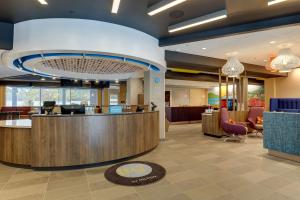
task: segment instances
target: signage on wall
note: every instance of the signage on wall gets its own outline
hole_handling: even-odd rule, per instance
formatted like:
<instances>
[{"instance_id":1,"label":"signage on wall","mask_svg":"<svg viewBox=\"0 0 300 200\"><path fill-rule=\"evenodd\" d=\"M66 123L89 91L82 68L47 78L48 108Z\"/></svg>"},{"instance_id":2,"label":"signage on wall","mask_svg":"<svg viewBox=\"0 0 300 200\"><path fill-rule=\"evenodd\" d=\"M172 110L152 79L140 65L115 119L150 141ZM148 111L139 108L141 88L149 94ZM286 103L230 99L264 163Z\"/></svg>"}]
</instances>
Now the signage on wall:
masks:
<instances>
[{"instance_id":1,"label":"signage on wall","mask_svg":"<svg viewBox=\"0 0 300 200\"><path fill-rule=\"evenodd\" d=\"M156 84L160 83L160 78L159 77L155 77L154 80L154 81Z\"/></svg>"}]
</instances>

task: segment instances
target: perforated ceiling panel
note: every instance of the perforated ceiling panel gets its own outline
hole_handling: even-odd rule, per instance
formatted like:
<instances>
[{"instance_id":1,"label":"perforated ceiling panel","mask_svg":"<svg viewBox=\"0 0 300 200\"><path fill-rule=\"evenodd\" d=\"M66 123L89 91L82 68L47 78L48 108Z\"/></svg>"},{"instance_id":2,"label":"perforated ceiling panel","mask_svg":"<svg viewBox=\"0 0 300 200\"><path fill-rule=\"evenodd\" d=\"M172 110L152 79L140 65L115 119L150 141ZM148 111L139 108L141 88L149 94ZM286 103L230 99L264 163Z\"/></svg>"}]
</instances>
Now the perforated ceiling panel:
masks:
<instances>
[{"instance_id":1,"label":"perforated ceiling panel","mask_svg":"<svg viewBox=\"0 0 300 200\"><path fill-rule=\"evenodd\" d=\"M157 72L160 72L160 68L150 63L133 58L115 55L101 54L94 52L79 52L75 51L69 52L65 51L63 52L48 52L28 54L20 56L18 54L14 55L13 52L8 52L3 55L3 59L7 65L17 70L45 77L60 78L66 78L92 80L119 80L131 78L138 78L143 76L144 72L149 70Z\"/></svg>"},{"instance_id":2,"label":"perforated ceiling panel","mask_svg":"<svg viewBox=\"0 0 300 200\"><path fill-rule=\"evenodd\" d=\"M126 63L121 61L109 59L101 58L60 58L56 59L47 59L35 64L35 69L40 69L41 67L53 69L51 70L60 70L64 71L80 73L95 74L112 74L131 73L141 71L143 71L143 68L137 66L130 63Z\"/></svg>"}]
</instances>

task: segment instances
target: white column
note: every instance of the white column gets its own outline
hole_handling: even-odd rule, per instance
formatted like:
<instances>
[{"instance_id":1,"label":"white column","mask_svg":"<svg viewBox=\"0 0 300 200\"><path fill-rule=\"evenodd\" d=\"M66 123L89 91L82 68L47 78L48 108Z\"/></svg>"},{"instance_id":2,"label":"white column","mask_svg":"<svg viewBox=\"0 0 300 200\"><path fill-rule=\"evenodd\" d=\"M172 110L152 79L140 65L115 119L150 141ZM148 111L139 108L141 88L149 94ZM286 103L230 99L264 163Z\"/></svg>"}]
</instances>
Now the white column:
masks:
<instances>
[{"instance_id":1,"label":"white column","mask_svg":"<svg viewBox=\"0 0 300 200\"><path fill-rule=\"evenodd\" d=\"M126 100L127 98L126 104L129 105L138 105L138 94L143 94L143 84L141 79L137 78L132 78L127 80L127 89Z\"/></svg>"},{"instance_id":2,"label":"white column","mask_svg":"<svg viewBox=\"0 0 300 200\"><path fill-rule=\"evenodd\" d=\"M150 105L150 109L151 109L151 102L152 102L158 106L156 110L159 110L160 116L159 114L160 128L160 139L165 139L165 73L159 73L152 71L147 71L146 73L145 71L144 82L144 98L145 104L146 104Z\"/></svg>"}]
</instances>

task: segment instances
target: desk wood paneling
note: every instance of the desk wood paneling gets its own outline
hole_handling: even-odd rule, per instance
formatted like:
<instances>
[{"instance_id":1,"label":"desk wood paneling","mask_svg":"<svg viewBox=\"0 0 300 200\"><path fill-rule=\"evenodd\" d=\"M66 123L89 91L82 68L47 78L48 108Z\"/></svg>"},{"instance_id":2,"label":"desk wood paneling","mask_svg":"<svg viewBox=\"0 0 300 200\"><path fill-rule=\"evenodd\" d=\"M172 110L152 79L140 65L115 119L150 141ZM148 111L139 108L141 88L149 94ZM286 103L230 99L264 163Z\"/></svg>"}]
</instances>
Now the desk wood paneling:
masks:
<instances>
[{"instance_id":1,"label":"desk wood paneling","mask_svg":"<svg viewBox=\"0 0 300 200\"><path fill-rule=\"evenodd\" d=\"M32 117L32 157L32 167L52 167L69 166L90 164L114 160L137 155L155 148L159 142L159 116L158 112L148 112L144 113L137 113L118 115L72 116L56 116Z\"/></svg>"},{"instance_id":2,"label":"desk wood paneling","mask_svg":"<svg viewBox=\"0 0 300 200\"><path fill-rule=\"evenodd\" d=\"M21 128L7 128L1 127L0 130L0 160L4 162L23 165L30 165L31 163L31 129Z\"/></svg>"}]
</instances>

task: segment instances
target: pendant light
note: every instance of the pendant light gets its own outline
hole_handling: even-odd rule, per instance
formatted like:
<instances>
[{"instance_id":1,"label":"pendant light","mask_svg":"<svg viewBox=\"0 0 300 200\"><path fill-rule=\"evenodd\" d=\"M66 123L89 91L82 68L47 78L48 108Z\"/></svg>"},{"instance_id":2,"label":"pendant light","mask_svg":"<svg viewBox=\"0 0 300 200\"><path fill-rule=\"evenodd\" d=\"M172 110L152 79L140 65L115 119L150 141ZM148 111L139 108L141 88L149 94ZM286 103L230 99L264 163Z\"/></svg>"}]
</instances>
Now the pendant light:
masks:
<instances>
[{"instance_id":1,"label":"pendant light","mask_svg":"<svg viewBox=\"0 0 300 200\"><path fill-rule=\"evenodd\" d=\"M279 54L271 63L272 68L279 70L279 72L286 72L291 71L291 70L296 68L299 67L300 63L300 58L293 54L290 48L284 48L279 51Z\"/></svg>"},{"instance_id":2,"label":"pendant light","mask_svg":"<svg viewBox=\"0 0 300 200\"><path fill-rule=\"evenodd\" d=\"M271 62L276 58L276 55L275 54L271 54L267 63L265 67L265 69L271 72L278 72L278 69L276 69L271 66Z\"/></svg>"},{"instance_id":3,"label":"pendant light","mask_svg":"<svg viewBox=\"0 0 300 200\"><path fill-rule=\"evenodd\" d=\"M236 56L229 56L227 60L227 62L222 68L222 73L229 77L239 77L239 76L243 71L244 73L244 67L242 63L240 62Z\"/></svg>"}]
</instances>

